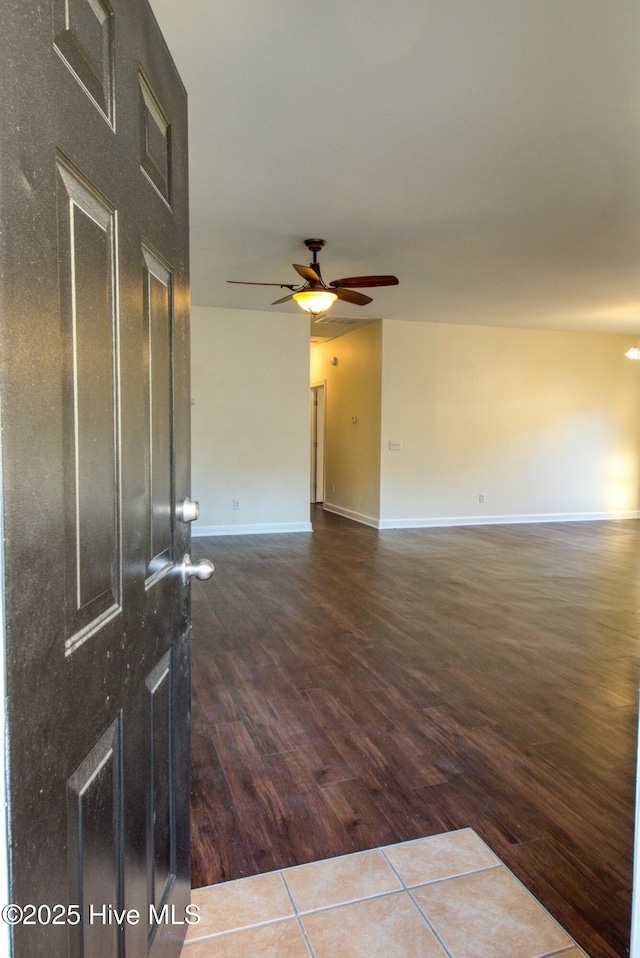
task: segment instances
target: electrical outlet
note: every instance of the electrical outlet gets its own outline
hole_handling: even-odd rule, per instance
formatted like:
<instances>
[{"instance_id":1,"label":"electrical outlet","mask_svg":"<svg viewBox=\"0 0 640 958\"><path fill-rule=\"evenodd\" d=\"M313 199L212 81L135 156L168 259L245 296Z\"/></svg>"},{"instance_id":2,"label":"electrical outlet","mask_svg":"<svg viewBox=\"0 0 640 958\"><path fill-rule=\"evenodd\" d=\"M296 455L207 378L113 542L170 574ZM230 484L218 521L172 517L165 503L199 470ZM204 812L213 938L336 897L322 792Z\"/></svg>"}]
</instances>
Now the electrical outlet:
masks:
<instances>
[{"instance_id":1,"label":"electrical outlet","mask_svg":"<svg viewBox=\"0 0 640 958\"><path fill-rule=\"evenodd\" d=\"M336 486L334 482L332 485L332 493L335 493L336 491Z\"/></svg>"},{"instance_id":2,"label":"electrical outlet","mask_svg":"<svg viewBox=\"0 0 640 958\"><path fill-rule=\"evenodd\" d=\"M478 500L480 504L484 504L485 502L485 494L481 493L479 493Z\"/></svg>"},{"instance_id":3,"label":"electrical outlet","mask_svg":"<svg viewBox=\"0 0 640 958\"><path fill-rule=\"evenodd\" d=\"M238 511L241 507L241 500L239 499L233 499L233 509Z\"/></svg>"},{"instance_id":4,"label":"electrical outlet","mask_svg":"<svg viewBox=\"0 0 640 958\"><path fill-rule=\"evenodd\" d=\"M389 440L389 451L402 451L402 441Z\"/></svg>"}]
</instances>

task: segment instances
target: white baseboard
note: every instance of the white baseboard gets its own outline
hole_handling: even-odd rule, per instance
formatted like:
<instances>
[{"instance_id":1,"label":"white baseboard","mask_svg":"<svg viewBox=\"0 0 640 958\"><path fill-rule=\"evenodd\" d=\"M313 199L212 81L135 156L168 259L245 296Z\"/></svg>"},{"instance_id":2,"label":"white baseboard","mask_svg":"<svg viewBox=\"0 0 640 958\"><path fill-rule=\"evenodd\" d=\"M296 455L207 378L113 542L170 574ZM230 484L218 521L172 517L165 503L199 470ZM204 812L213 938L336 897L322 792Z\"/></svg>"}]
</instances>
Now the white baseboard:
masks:
<instances>
[{"instance_id":1,"label":"white baseboard","mask_svg":"<svg viewBox=\"0 0 640 958\"><path fill-rule=\"evenodd\" d=\"M376 528L380 528L378 519L346 509L324 501L323 506L325 511L331 512L363 524Z\"/></svg>"},{"instance_id":2,"label":"white baseboard","mask_svg":"<svg viewBox=\"0 0 640 958\"><path fill-rule=\"evenodd\" d=\"M398 519L385 519L379 521L378 528L385 529L448 527L476 525L517 524L527 524L557 522L575 522L617 520L624 519L636 519L640 517L640 513L634 512L535 514L478 516L467 516L432 518Z\"/></svg>"},{"instance_id":3,"label":"white baseboard","mask_svg":"<svg viewBox=\"0 0 640 958\"><path fill-rule=\"evenodd\" d=\"M327 511L379 530L450 527L476 525L525 524L557 522L601 521L640 518L640 512L635 511L602 513L573 513L477 516L400 518L396 519L379 519L325 502L322 507ZM191 527L193 538L200 537L312 532L312 523L300 522L298 523L280 523L234 524Z\"/></svg>"},{"instance_id":4,"label":"white baseboard","mask_svg":"<svg viewBox=\"0 0 640 958\"><path fill-rule=\"evenodd\" d=\"M559 522L607 521L625 519L640 519L640 511L588 513L566 513L478 516L430 517L387 519L377 519L325 502L324 509L328 511L381 530L392 529L403 529L449 527L476 525L524 524Z\"/></svg>"},{"instance_id":5,"label":"white baseboard","mask_svg":"<svg viewBox=\"0 0 640 958\"><path fill-rule=\"evenodd\" d=\"M241 525L235 524L192 527L192 537L227 536L285 533L312 532L311 522L300 522L298 523L262 523Z\"/></svg>"}]
</instances>

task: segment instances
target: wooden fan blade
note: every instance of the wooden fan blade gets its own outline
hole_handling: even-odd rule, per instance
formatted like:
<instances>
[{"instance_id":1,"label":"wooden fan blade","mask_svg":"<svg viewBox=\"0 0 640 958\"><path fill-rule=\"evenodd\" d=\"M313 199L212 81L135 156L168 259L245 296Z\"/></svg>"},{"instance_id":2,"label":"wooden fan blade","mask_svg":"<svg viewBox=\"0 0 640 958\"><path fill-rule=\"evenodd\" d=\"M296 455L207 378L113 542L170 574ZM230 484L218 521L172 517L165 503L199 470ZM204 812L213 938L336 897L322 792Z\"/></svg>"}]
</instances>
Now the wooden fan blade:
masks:
<instances>
[{"instance_id":1,"label":"wooden fan blade","mask_svg":"<svg viewBox=\"0 0 640 958\"><path fill-rule=\"evenodd\" d=\"M316 271L310 267L303 266L298 264L292 264L294 269L307 281L311 283L321 283L320 277Z\"/></svg>"},{"instance_id":2,"label":"wooden fan blade","mask_svg":"<svg viewBox=\"0 0 640 958\"><path fill-rule=\"evenodd\" d=\"M330 282L330 287L353 288L378 287L383 286L398 285L398 278L391 275L372 275L368 276L363 276L344 278Z\"/></svg>"},{"instance_id":3,"label":"wooden fan blade","mask_svg":"<svg viewBox=\"0 0 640 958\"><path fill-rule=\"evenodd\" d=\"M272 286L276 286L280 288L287 288L292 290L296 287L292 284L268 283L259 282L243 281L235 281L227 280L228 283L236 284L249 285Z\"/></svg>"},{"instance_id":4,"label":"wooden fan blade","mask_svg":"<svg viewBox=\"0 0 640 958\"><path fill-rule=\"evenodd\" d=\"M339 300L351 303L357 305L365 305L372 302L372 298L364 294L359 293L354 290L339 288L334 288L333 290L336 294Z\"/></svg>"},{"instance_id":5,"label":"wooden fan blade","mask_svg":"<svg viewBox=\"0 0 640 958\"><path fill-rule=\"evenodd\" d=\"M290 294L286 296L273 302L271 305L275 305L283 303L288 301L292 299L294 294Z\"/></svg>"}]
</instances>

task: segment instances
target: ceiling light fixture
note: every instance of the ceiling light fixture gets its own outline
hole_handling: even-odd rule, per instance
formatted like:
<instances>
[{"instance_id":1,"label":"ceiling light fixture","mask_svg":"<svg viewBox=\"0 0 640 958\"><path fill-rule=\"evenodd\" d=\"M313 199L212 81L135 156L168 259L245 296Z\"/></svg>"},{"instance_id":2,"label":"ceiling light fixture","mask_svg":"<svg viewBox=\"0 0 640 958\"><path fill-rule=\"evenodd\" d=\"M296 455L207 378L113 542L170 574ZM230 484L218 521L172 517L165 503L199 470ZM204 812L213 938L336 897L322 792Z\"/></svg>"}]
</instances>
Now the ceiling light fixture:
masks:
<instances>
[{"instance_id":1,"label":"ceiling light fixture","mask_svg":"<svg viewBox=\"0 0 640 958\"><path fill-rule=\"evenodd\" d=\"M640 340L637 345L629 349L625 354L627 358L635 360L640 360Z\"/></svg>"},{"instance_id":2,"label":"ceiling light fixture","mask_svg":"<svg viewBox=\"0 0 640 958\"><path fill-rule=\"evenodd\" d=\"M314 317L328 310L338 298L337 294L327 289L306 289L293 293L293 298L301 308L309 313Z\"/></svg>"}]
</instances>

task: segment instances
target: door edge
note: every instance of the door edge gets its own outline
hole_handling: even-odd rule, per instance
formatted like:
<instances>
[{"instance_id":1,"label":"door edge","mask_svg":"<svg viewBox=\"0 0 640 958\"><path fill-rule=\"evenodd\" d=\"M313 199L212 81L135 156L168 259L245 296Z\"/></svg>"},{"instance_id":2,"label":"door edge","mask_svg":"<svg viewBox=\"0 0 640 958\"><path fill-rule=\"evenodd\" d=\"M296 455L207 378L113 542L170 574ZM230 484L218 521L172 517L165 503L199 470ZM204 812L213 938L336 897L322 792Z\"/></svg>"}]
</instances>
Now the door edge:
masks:
<instances>
[{"instance_id":1,"label":"door edge","mask_svg":"<svg viewBox=\"0 0 640 958\"><path fill-rule=\"evenodd\" d=\"M6 632L5 599L4 548L4 514L2 449L0 447L0 581L1 585L0 606L0 699L5 705L0 711L0 904L10 903L10 868L8 758L7 726L6 717ZM13 952L10 925L0 921L0 952L11 956Z\"/></svg>"}]
</instances>

